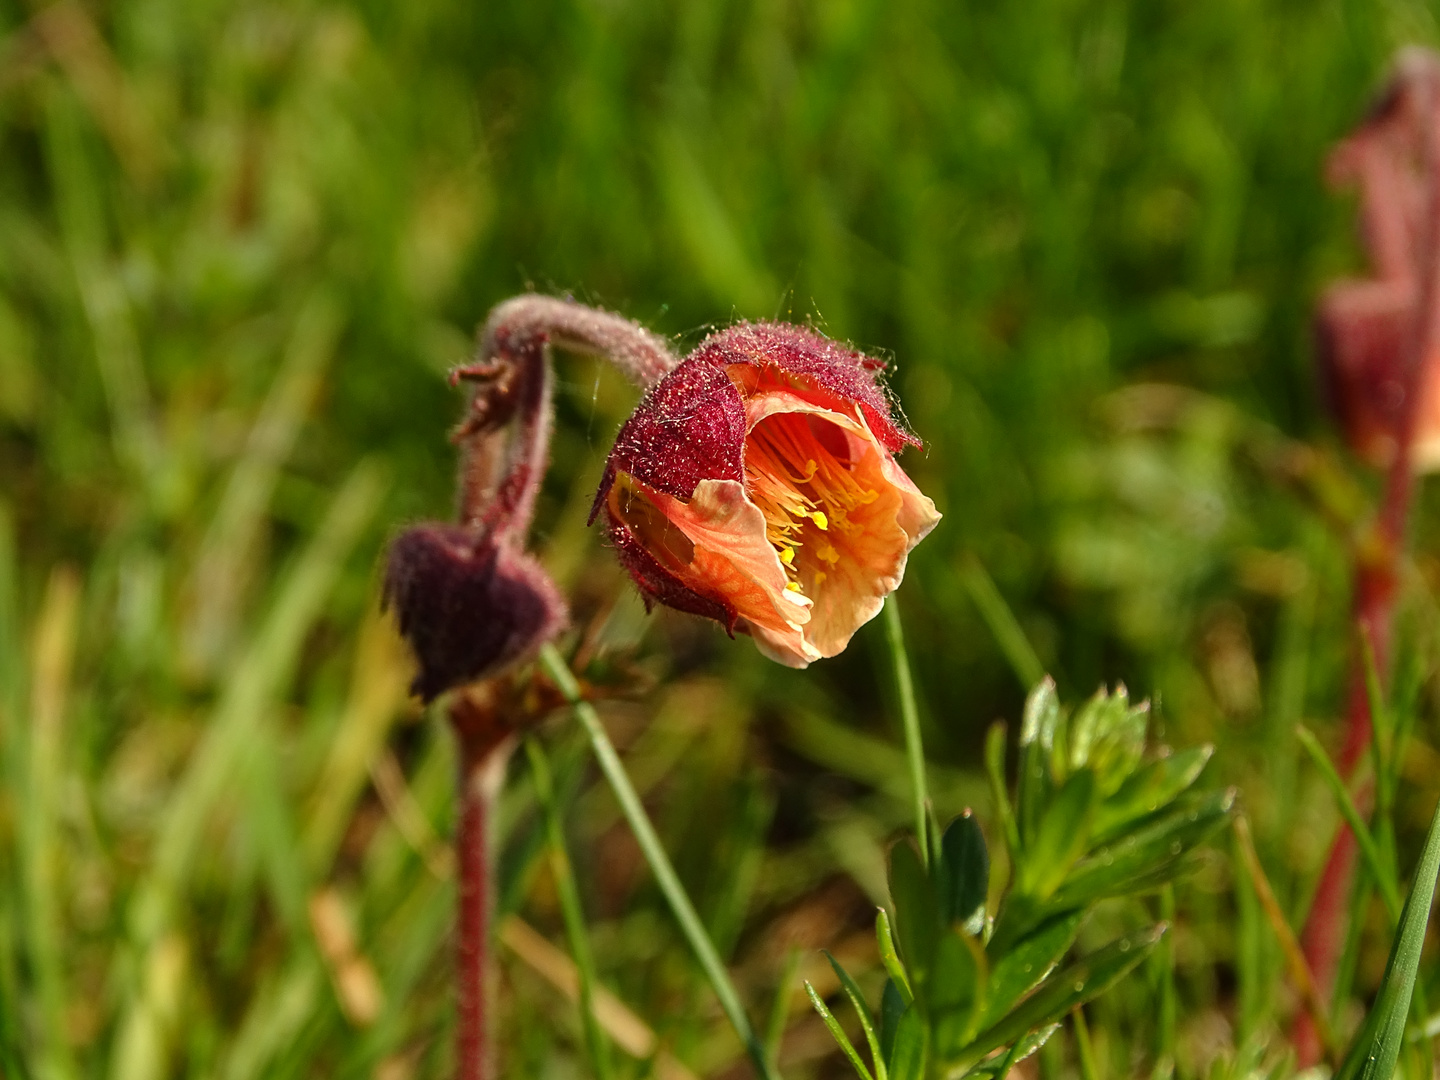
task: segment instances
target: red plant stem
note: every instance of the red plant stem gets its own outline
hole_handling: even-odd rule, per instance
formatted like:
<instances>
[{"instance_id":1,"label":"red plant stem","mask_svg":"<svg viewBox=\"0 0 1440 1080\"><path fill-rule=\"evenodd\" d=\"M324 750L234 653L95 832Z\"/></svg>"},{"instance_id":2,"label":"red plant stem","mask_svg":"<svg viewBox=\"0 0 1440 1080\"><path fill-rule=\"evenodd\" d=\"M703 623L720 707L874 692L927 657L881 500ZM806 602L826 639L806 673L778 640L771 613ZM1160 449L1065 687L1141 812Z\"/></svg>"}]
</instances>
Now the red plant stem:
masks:
<instances>
[{"instance_id":1,"label":"red plant stem","mask_svg":"<svg viewBox=\"0 0 1440 1080\"><path fill-rule=\"evenodd\" d=\"M529 294L496 305L482 330L479 359L452 372L452 380L471 379L477 386L456 437L462 446L459 506L461 524L476 530L503 534L523 545L547 458L552 418L549 346L604 357L641 386L651 386L678 362L665 341L631 320L565 300ZM506 678L503 674L456 691L448 711L459 745L458 815L455 839L457 882L456 971L457 984L456 1073L458 1080L490 1080L497 1075L493 1027L494 978L491 939L494 905L492 814L514 739L515 716L506 713ZM554 632L554 627L527 645L532 651Z\"/></svg>"},{"instance_id":2,"label":"red plant stem","mask_svg":"<svg viewBox=\"0 0 1440 1080\"><path fill-rule=\"evenodd\" d=\"M1377 518L1355 551L1354 613L1359 632L1369 639L1377 672L1384 681L1391 659L1392 629L1408 516L1415 486L1412 453L1428 363L1440 338L1440 314L1436 311L1440 261L1440 161L1434 136L1434 88L1428 83L1422 87L1423 165L1429 188L1424 230L1419 300L1406 358L1404 396L1398 419L1395 452L1389 468L1384 499ZM1355 837L1343 820L1333 843L1301 937L1304 952L1322 996L1333 991L1346 925L1357 852ZM1373 737L1364 655L1357 643L1350 663L1346 736L1339 762L1341 774L1350 777ZM1321 1056L1320 1041L1308 1013L1299 1014L1292 1034L1302 1069L1318 1063ZM1361 813L1369 813L1374 786L1368 784L1354 794Z\"/></svg>"},{"instance_id":3,"label":"red plant stem","mask_svg":"<svg viewBox=\"0 0 1440 1080\"><path fill-rule=\"evenodd\" d=\"M455 840L457 883L456 972L457 985L456 1080L492 1080L497 1074L493 1029L494 977L491 943L495 890L492 842L492 815L514 739L495 736L494 728L480 733L465 725L467 711L458 703L452 709L452 720L459 736L460 754L457 826Z\"/></svg>"}]
</instances>

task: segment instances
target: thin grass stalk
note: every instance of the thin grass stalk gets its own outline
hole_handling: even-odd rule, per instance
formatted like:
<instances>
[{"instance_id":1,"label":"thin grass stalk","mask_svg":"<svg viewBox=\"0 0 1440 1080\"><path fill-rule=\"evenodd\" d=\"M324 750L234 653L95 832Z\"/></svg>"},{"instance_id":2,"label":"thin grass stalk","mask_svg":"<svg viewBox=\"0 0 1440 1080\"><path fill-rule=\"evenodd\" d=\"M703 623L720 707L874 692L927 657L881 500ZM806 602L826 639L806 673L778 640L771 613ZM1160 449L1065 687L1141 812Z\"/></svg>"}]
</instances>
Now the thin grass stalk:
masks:
<instances>
[{"instance_id":1,"label":"thin grass stalk","mask_svg":"<svg viewBox=\"0 0 1440 1080\"><path fill-rule=\"evenodd\" d=\"M916 836L924 865L928 868L930 860L930 844L927 834L928 807L929 803L918 712L910 666L896 596L892 594L885 600L884 609L886 635L892 656L913 793Z\"/></svg>"},{"instance_id":2,"label":"thin grass stalk","mask_svg":"<svg viewBox=\"0 0 1440 1080\"><path fill-rule=\"evenodd\" d=\"M790 1013L790 1001L792 985L799 970L803 953L797 948L792 948L787 955L780 973L774 998L765 1031L764 1043L766 1054L772 1068L778 1072L779 1055Z\"/></svg>"},{"instance_id":3,"label":"thin grass stalk","mask_svg":"<svg viewBox=\"0 0 1440 1080\"><path fill-rule=\"evenodd\" d=\"M1178 1005L1177 998L1174 935L1167 934L1158 944L1154 953L1159 994L1156 1040L1156 1061L1154 1076L1168 1076L1174 1073L1174 1064ZM1174 926L1176 918L1176 904L1174 883L1164 885L1160 893L1159 922Z\"/></svg>"},{"instance_id":4,"label":"thin grass stalk","mask_svg":"<svg viewBox=\"0 0 1440 1080\"><path fill-rule=\"evenodd\" d=\"M1076 1044L1077 1056L1081 1080L1098 1080L1098 1073L1092 1043L1082 1007L1077 1005L1071 1012L1071 1016Z\"/></svg>"},{"instance_id":5,"label":"thin grass stalk","mask_svg":"<svg viewBox=\"0 0 1440 1080\"><path fill-rule=\"evenodd\" d=\"M961 566L961 578L972 600L1023 687L1027 692L1045 677L1044 667L1010 607L981 562L972 552L965 556Z\"/></svg>"},{"instance_id":6,"label":"thin grass stalk","mask_svg":"<svg viewBox=\"0 0 1440 1080\"><path fill-rule=\"evenodd\" d=\"M539 662L567 700L590 739L596 758L675 918L701 966L723 1010L742 1042L758 1074L765 1080L780 1080L746 1014L736 989L691 900L686 893L595 709L582 698L579 686L565 661L551 643L540 649Z\"/></svg>"},{"instance_id":7,"label":"thin grass stalk","mask_svg":"<svg viewBox=\"0 0 1440 1080\"><path fill-rule=\"evenodd\" d=\"M593 1072L599 1080L608 1080L613 1074L609 1044L599 1024L595 1010L595 988L598 981L583 910L564 836L563 822L556 797L548 758L537 739L530 737L524 740L537 800L541 808L549 843L552 873L578 978L578 1002L585 1044Z\"/></svg>"},{"instance_id":8,"label":"thin grass stalk","mask_svg":"<svg viewBox=\"0 0 1440 1080\"><path fill-rule=\"evenodd\" d=\"M1344 782L1314 735L1303 725L1296 725L1297 738L1330 789L1335 799L1343 820L1350 828L1380 892L1392 928L1398 924L1402 902L1392 868L1387 863Z\"/></svg>"},{"instance_id":9,"label":"thin grass stalk","mask_svg":"<svg viewBox=\"0 0 1440 1080\"><path fill-rule=\"evenodd\" d=\"M1302 949L1282 910L1256 853L1248 821L1242 813L1234 818L1233 827L1242 864L1250 877L1252 886L1278 940L1289 971L1293 987L1301 999L1324 1054L1331 1062L1335 1062L1335 1044L1326 1009Z\"/></svg>"}]
</instances>

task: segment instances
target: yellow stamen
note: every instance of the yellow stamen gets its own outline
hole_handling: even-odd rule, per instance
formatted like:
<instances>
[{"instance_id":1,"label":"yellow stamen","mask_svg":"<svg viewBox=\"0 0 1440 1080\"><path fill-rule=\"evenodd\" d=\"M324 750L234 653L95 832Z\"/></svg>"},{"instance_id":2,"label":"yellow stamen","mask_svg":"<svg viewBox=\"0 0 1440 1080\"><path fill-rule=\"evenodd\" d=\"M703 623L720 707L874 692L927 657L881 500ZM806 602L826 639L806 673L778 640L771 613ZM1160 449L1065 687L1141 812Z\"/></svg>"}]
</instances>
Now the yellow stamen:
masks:
<instances>
[{"instance_id":1,"label":"yellow stamen","mask_svg":"<svg viewBox=\"0 0 1440 1080\"><path fill-rule=\"evenodd\" d=\"M801 593L798 552L803 556L807 531L815 554L805 562L813 588L827 577L821 566L836 568L842 557L841 537L852 534L858 526L850 521L850 512L877 499L879 492L861 486L854 477L854 462L833 452L817 434L817 424L828 422L805 414L787 413L771 415L755 426L746 440L745 463L747 493L765 515L768 537L787 572L787 589ZM823 537L836 536L836 543Z\"/></svg>"}]
</instances>

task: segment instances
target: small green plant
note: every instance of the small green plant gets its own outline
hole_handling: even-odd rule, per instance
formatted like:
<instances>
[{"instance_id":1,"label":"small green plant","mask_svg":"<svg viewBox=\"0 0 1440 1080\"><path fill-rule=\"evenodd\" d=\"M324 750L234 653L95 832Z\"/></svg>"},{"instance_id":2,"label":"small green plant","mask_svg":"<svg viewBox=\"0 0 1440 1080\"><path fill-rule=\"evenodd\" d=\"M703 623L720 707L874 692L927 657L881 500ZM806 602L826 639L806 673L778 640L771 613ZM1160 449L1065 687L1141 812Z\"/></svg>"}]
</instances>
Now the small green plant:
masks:
<instances>
[{"instance_id":1,"label":"small green plant","mask_svg":"<svg viewBox=\"0 0 1440 1080\"><path fill-rule=\"evenodd\" d=\"M1182 874L1195 860L1197 849L1229 820L1234 791L1191 791L1212 752L1209 746L1172 754L1162 749L1146 755L1149 702L1132 705L1123 687L1097 693L1070 716L1060 707L1053 682L1046 678L1029 694L1020 740L1017 790L1012 804L1003 779L1004 728L992 730L986 754L1012 871L1008 888L990 913L990 858L979 823L967 811L941 831L931 824L923 847L906 838L891 850L889 883L894 912L877 915L877 936L887 978L877 1016L872 1013L852 977L831 959L846 996L858 1012L872 1063L869 1067L813 986L809 996L861 1078L873 1080L1000 1075L1044 1044L1065 1016L1111 986L1146 957L1166 931L1163 922L1132 933L1062 965L1088 912L1102 900L1154 890Z\"/></svg>"}]
</instances>

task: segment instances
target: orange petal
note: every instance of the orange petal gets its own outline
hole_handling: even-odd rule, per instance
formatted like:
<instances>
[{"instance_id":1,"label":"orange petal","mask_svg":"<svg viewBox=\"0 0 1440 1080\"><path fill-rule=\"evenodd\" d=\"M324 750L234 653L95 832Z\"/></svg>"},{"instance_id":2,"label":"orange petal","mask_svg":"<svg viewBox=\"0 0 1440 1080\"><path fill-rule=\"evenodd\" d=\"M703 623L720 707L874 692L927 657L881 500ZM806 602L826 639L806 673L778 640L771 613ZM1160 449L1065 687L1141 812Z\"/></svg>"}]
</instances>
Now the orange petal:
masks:
<instances>
[{"instance_id":1,"label":"orange petal","mask_svg":"<svg viewBox=\"0 0 1440 1080\"><path fill-rule=\"evenodd\" d=\"M819 656L828 657L842 652L857 629L879 613L885 596L896 589L902 581L909 551L940 521L932 500L924 496L874 436L859 409L851 415L825 408L782 389L752 396L746 403L748 431L767 418L782 413L804 413L832 424L844 439L852 476L862 489L876 492L874 500L848 510L849 529L830 529L822 533L806 527L806 540L796 561L801 588L814 604L803 632L807 643ZM825 562L817 557L821 544L830 544L839 557Z\"/></svg>"},{"instance_id":2,"label":"orange petal","mask_svg":"<svg viewBox=\"0 0 1440 1080\"><path fill-rule=\"evenodd\" d=\"M791 667L803 667L819 656L807 643L802 628L810 617L810 600L786 587L787 575L773 546L767 540L763 513L746 497L742 483L725 480L702 480L688 502L674 498L622 473L610 495L612 512L634 530L653 556L686 586L699 594L716 598L735 610L766 655Z\"/></svg>"}]
</instances>

